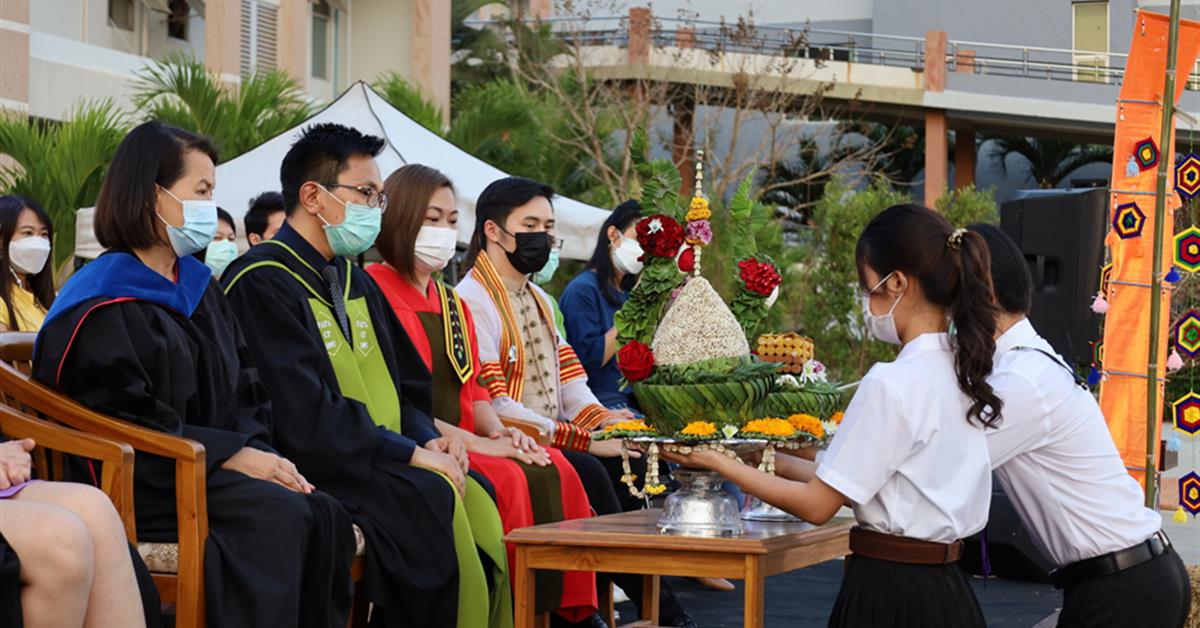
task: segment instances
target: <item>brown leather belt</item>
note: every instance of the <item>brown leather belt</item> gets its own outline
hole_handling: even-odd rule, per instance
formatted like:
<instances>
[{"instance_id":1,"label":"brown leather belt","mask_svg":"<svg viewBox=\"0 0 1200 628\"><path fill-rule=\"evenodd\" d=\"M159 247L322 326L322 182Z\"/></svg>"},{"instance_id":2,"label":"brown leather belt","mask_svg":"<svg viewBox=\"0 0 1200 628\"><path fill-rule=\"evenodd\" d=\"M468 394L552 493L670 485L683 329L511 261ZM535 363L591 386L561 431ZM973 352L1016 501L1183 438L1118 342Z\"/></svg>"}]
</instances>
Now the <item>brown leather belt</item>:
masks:
<instances>
[{"instance_id":1,"label":"brown leather belt","mask_svg":"<svg viewBox=\"0 0 1200 628\"><path fill-rule=\"evenodd\" d=\"M957 562L963 554L963 543L960 539L952 543L940 543L881 533L857 527L851 529L849 536L849 547L852 554L888 561L902 563L936 565Z\"/></svg>"}]
</instances>

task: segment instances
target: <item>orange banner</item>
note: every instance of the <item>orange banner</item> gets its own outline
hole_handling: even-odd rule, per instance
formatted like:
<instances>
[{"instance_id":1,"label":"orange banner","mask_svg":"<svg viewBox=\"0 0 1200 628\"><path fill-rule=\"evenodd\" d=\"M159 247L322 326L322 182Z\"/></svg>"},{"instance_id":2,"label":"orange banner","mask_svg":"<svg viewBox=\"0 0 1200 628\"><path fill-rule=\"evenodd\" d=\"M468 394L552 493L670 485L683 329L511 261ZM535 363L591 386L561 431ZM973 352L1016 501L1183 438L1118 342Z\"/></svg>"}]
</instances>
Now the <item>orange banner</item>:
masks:
<instances>
[{"instance_id":1,"label":"orange banner","mask_svg":"<svg viewBox=\"0 0 1200 628\"><path fill-rule=\"evenodd\" d=\"M1110 231L1105 241L1111 252L1112 271L1105 296L1110 305L1105 321L1100 404L1116 444L1130 473L1141 482L1147 465L1147 376L1150 341L1150 319L1156 180L1159 160L1166 160L1169 174L1174 172L1174 132L1169 146L1158 146L1161 135L1163 92L1167 60L1169 21L1167 15L1138 10L1117 108L1113 163ZM1178 71L1173 100L1177 103L1190 69L1194 67L1200 45L1200 22L1181 20L1176 61ZM1157 378L1160 400L1171 331L1169 289L1162 292ZM1180 201L1169 184L1160 273L1166 274L1173 263L1173 213ZM1160 437L1162 403L1158 403L1155 439Z\"/></svg>"}]
</instances>

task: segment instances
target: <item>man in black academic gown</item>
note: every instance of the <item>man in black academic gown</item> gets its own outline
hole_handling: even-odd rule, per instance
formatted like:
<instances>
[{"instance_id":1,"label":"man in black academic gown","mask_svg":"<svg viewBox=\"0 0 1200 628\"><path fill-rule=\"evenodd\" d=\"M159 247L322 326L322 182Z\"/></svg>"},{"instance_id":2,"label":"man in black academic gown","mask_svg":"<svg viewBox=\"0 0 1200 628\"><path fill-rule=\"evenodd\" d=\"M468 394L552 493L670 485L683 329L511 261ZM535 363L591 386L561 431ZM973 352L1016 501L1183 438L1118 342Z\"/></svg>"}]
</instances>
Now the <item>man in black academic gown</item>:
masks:
<instances>
[{"instance_id":1,"label":"man in black academic gown","mask_svg":"<svg viewBox=\"0 0 1200 628\"><path fill-rule=\"evenodd\" d=\"M316 486L339 499L363 531L367 542L366 594L374 605L373 626L455 626L458 577L452 534L453 488L433 470L448 476L461 489L465 474L455 458L439 450L442 445L431 419L431 377L373 280L348 260L373 244L386 200L382 194L382 179L374 158L383 147L383 140L340 125L322 124L307 128L285 157L281 169L282 193L290 216L277 235L236 260L224 274L224 287L242 326L274 408L274 444Z\"/></svg>"}]
</instances>

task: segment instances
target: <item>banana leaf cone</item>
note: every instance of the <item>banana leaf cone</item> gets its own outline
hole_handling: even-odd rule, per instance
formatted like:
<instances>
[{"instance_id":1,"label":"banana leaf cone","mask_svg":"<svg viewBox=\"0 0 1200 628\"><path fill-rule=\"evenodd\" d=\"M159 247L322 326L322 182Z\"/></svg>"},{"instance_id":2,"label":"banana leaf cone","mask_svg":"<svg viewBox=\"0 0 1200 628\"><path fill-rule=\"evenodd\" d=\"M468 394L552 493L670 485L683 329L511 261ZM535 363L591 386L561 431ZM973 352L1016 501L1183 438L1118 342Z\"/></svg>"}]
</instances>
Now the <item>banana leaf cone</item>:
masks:
<instances>
[{"instance_id":1,"label":"banana leaf cone","mask_svg":"<svg viewBox=\"0 0 1200 628\"><path fill-rule=\"evenodd\" d=\"M825 420L843 408L842 394L833 386L825 386L813 386L798 390L777 390L766 396L756 408L754 414L756 418L767 417L786 417L796 414L808 414Z\"/></svg>"}]
</instances>

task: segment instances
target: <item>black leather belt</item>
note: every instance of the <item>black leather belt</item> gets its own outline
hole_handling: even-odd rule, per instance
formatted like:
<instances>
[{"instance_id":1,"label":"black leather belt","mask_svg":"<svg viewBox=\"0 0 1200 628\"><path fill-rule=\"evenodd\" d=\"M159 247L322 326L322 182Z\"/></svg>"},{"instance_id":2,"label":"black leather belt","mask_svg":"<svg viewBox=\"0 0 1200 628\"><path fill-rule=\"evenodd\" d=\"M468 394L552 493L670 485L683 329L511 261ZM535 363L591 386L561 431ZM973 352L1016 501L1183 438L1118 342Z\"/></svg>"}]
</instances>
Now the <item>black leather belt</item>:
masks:
<instances>
[{"instance_id":1,"label":"black leather belt","mask_svg":"<svg viewBox=\"0 0 1200 628\"><path fill-rule=\"evenodd\" d=\"M1055 587L1061 589L1077 585L1095 579L1114 574L1144 563L1166 552L1171 546L1170 539L1160 530L1145 541L1134 546L1067 565L1053 572L1051 576Z\"/></svg>"}]
</instances>

